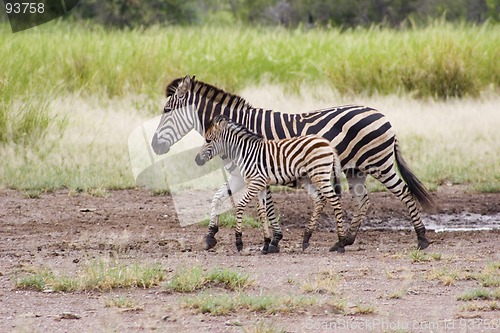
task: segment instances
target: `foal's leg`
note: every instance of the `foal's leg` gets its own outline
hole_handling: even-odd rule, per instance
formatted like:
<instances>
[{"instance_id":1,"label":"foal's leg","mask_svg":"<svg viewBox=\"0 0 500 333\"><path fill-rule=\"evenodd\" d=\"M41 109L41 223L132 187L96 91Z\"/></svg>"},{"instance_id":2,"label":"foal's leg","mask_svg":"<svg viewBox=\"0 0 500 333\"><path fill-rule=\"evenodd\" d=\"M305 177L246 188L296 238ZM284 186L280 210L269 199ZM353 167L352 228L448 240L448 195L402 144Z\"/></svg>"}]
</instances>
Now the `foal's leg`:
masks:
<instances>
[{"instance_id":1,"label":"foal's leg","mask_svg":"<svg viewBox=\"0 0 500 333\"><path fill-rule=\"evenodd\" d=\"M231 175L227 183L226 183L218 190L213 199L212 202L210 217L210 223L208 227L208 233L205 238L205 249L208 250L214 247L217 243L215 235L218 231L219 213L219 209L222 205L224 201L232 195L232 194L237 192L244 187L245 183L241 176Z\"/></svg>"},{"instance_id":2,"label":"foal's leg","mask_svg":"<svg viewBox=\"0 0 500 333\"><path fill-rule=\"evenodd\" d=\"M236 218L237 220L235 231L235 243L238 251L241 251L243 249L242 234L242 221L243 213L244 209L250 201L260 192L265 190L266 186L265 184L263 185L256 181L249 183L247 189L245 193L238 203L237 206Z\"/></svg>"},{"instance_id":3,"label":"foal's leg","mask_svg":"<svg viewBox=\"0 0 500 333\"><path fill-rule=\"evenodd\" d=\"M304 182L304 187L307 192L314 201L314 208L313 213L307 226L304 232L303 241L303 251L309 247L309 241L316 226L317 220L323 210L325 203L325 199L317 189L315 185L314 185L309 182Z\"/></svg>"}]
</instances>

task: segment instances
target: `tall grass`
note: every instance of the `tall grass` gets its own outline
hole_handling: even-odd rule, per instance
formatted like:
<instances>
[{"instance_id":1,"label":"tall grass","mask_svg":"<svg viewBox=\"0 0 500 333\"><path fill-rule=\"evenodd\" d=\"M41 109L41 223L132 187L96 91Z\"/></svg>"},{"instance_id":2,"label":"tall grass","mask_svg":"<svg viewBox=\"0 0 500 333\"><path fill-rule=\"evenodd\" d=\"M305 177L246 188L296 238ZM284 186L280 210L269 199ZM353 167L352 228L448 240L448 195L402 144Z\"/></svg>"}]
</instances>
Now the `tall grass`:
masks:
<instances>
[{"instance_id":1,"label":"tall grass","mask_svg":"<svg viewBox=\"0 0 500 333\"><path fill-rule=\"evenodd\" d=\"M500 85L500 26L492 24L479 26L456 25L437 22L427 27L402 30L395 30L379 28L342 30L338 29L295 30L233 27L174 27L127 30L107 30L98 26L58 24L12 35L6 25L0 26L0 47L3 55L0 59L0 89L2 95L39 92L41 87L60 87L63 92L80 92L113 96L134 93L159 94L168 80L185 74L198 74L199 78L230 90L235 90L264 81L294 89L301 84L326 84L344 93L374 93L385 94L408 92L423 96L449 97L470 95L474 96L491 85L497 89Z\"/></svg>"}]
</instances>

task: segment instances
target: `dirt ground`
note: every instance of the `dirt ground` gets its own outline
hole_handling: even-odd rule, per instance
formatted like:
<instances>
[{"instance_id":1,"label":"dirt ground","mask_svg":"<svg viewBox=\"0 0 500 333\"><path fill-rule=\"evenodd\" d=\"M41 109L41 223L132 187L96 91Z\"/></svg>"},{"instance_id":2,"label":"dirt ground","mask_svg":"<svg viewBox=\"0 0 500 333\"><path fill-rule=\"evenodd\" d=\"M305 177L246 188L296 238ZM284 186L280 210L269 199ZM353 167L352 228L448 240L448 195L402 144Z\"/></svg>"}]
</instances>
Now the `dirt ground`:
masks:
<instances>
[{"instance_id":1,"label":"dirt ground","mask_svg":"<svg viewBox=\"0 0 500 333\"><path fill-rule=\"evenodd\" d=\"M175 211L169 196L159 196L145 190L112 191L101 197L57 191L32 198L12 190L0 191L0 332L281 332L360 332L364 331L381 332L500 332L500 300L461 301L457 297L480 287L495 291L500 280L500 194L474 194L457 187L443 187L436 194L439 210L437 214L423 214L423 222L431 229L427 235L433 242L420 260L411 257L417 241L402 203L388 193L375 193L370 196L373 208L355 243L342 254L327 252L337 236L326 215L322 216L318 230L311 239L311 247L302 253L300 246L302 229L312 209L311 201L301 192L275 193L275 199L285 233L280 254L261 255L258 251L262 237L259 229L244 229L245 255L238 254L235 249L232 229L222 228L217 235L219 242L214 251L204 251L202 241L207 228L196 225L181 227L175 219ZM160 263L167 273L167 280L177 269L199 265L204 268L225 267L250 275L255 282L244 292L254 295L280 295L317 298L317 304L295 310L272 314L240 309L235 313L224 316L201 314L184 306L185 299L198 294L166 293L164 287L60 293L16 289L16 279L32 269L44 267L61 274L76 274L88 261L97 260L114 260L124 263ZM308 293L303 286L327 271L340 277L334 293ZM134 300L139 306L133 309L106 307L106 299L123 296ZM476 277L489 267L498 270L491 273L497 283L485 288ZM342 199L348 222L353 212L351 198L347 195ZM437 277L439 273L456 272L455 278L447 283ZM209 294L231 293L221 288L214 288ZM72 313L79 319L70 319L62 313ZM330 304L342 303L342 312Z\"/></svg>"}]
</instances>

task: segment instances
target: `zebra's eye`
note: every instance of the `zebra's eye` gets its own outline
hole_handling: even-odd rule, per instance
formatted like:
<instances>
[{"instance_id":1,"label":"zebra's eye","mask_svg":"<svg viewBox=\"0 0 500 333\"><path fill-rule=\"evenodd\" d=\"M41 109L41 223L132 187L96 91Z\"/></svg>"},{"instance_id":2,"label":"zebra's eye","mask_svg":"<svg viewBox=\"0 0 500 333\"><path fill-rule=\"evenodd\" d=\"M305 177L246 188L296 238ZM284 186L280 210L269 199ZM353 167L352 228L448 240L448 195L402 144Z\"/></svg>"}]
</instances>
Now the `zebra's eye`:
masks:
<instances>
[{"instance_id":1,"label":"zebra's eye","mask_svg":"<svg viewBox=\"0 0 500 333\"><path fill-rule=\"evenodd\" d=\"M210 139L206 139L206 143L209 144L213 141Z\"/></svg>"}]
</instances>

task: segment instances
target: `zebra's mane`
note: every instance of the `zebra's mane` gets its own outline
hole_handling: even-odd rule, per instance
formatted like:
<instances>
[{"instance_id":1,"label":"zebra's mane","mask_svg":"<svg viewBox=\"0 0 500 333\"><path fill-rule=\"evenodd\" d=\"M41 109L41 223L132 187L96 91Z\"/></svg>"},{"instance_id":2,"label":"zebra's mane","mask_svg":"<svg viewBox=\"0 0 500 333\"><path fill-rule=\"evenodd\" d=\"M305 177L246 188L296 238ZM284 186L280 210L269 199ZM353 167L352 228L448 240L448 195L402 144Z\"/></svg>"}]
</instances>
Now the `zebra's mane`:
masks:
<instances>
[{"instance_id":1,"label":"zebra's mane","mask_svg":"<svg viewBox=\"0 0 500 333\"><path fill-rule=\"evenodd\" d=\"M244 105L251 109L252 107L245 99L239 96L225 91L212 85L199 81L193 80L192 86L199 92L203 91L203 95L209 98L213 98L213 102L217 103L223 100L227 97L232 97L236 99L236 103L233 105ZM177 78L170 83L167 87L165 93L167 98L173 95L176 91L184 78Z\"/></svg>"}]
</instances>

